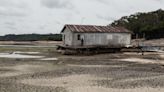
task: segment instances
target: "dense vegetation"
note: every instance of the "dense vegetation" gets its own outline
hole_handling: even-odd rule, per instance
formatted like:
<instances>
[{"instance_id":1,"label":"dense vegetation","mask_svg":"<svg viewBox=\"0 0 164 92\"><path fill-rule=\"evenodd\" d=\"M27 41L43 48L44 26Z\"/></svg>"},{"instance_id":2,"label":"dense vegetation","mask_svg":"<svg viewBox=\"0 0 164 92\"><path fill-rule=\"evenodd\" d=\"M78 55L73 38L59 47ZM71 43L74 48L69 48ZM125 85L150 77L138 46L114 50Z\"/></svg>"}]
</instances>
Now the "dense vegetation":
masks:
<instances>
[{"instance_id":1,"label":"dense vegetation","mask_svg":"<svg viewBox=\"0 0 164 92\"><path fill-rule=\"evenodd\" d=\"M45 35L37 34L20 34L22 35L8 34L10 35L0 36L0 41L61 41L62 39L62 35L60 34L43 34Z\"/></svg>"},{"instance_id":2,"label":"dense vegetation","mask_svg":"<svg viewBox=\"0 0 164 92\"><path fill-rule=\"evenodd\" d=\"M118 20L113 22L111 25L114 26L122 26L130 30L134 33L133 36L133 38L141 38L143 37L147 39L151 39L164 38L164 11L160 9L159 10L151 12L145 13L137 13L133 15L127 16L125 16Z\"/></svg>"}]
</instances>

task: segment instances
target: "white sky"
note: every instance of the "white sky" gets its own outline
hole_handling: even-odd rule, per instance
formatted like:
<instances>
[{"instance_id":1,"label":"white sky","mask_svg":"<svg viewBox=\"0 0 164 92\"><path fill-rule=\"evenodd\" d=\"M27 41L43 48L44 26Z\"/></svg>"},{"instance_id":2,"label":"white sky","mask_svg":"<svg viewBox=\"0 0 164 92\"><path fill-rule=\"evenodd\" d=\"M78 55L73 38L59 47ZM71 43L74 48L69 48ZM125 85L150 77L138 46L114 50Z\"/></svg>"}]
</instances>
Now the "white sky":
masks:
<instances>
[{"instance_id":1,"label":"white sky","mask_svg":"<svg viewBox=\"0 0 164 92\"><path fill-rule=\"evenodd\" d=\"M64 25L67 24L81 24L102 25L107 25L111 23L111 22L120 18L123 16L127 16L131 14L133 14L137 12L144 12L153 11L159 9L164 9L164 0L0 0L0 35L9 34L15 34L34 33L38 33L42 34L47 33L59 33Z\"/></svg>"}]
</instances>

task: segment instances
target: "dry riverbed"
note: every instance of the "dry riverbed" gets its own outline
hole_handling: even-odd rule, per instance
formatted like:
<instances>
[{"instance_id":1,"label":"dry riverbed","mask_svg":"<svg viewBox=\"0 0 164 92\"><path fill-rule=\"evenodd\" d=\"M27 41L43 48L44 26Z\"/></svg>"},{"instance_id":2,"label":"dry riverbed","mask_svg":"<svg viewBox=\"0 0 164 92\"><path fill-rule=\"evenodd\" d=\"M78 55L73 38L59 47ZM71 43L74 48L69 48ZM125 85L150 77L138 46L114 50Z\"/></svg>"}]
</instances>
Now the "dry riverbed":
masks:
<instances>
[{"instance_id":1,"label":"dry riverbed","mask_svg":"<svg viewBox=\"0 0 164 92\"><path fill-rule=\"evenodd\" d=\"M126 53L104 54L88 56L70 56L60 55L55 49L55 47L45 47L37 46L39 47L25 46L20 47L14 46L7 47L5 46L1 46L0 51L0 92L164 92L164 52L151 52L147 53L143 56L139 53Z\"/></svg>"}]
</instances>

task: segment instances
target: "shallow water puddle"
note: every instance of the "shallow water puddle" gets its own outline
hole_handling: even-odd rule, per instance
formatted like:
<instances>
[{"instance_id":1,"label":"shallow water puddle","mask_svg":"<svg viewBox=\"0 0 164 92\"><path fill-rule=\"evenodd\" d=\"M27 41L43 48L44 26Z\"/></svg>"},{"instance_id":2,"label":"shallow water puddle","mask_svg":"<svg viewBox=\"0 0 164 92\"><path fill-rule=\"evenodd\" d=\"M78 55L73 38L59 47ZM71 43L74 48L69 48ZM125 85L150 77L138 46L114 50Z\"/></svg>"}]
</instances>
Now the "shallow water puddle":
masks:
<instances>
[{"instance_id":1,"label":"shallow water puddle","mask_svg":"<svg viewBox=\"0 0 164 92\"><path fill-rule=\"evenodd\" d=\"M45 56L39 56L27 55L23 55L15 53L9 54L11 53L0 53L0 58L43 58Z\"/></svg>"},{"instance_id":2,"label":"shallow water puddle","mask_svg":"<svg viewBox=\"0 0 164 92\"><path fill-rule=\"evenodd\" d=\"M59 59L57 58L43 58L39 60L47 61L51 61L55 60L55 61Z\"/></svg>"},{"instance_id":3,"label":"shallow water puddle","mask_svg":"<svg viewBox=\"0 0 164 92\"><path fill-rule=\"evenodd\" d=\"M54 48L56 46L39 46L35 45L37 46L33 45L0 45L0 47L13 47L20 48L18 47L31 48L39 48L37 47L43 48L47 48L45 47L51 48L49 47Z\"/></svg>"},{"instance_id":4,"label":"shallow water puddle","mask_svg":"<svg viewBox=\"0 0 164 92\"><path fill-rule=\"evenodd\" d=\"M136 58L128 58L126 59L119 59L122 61L134 62L143 63L156 63L154 62L153 61L153 60L144 59Z\"/></svg>"},{"instance_id":5,"label":"shallow water puddle","mask_svg":"<svg viewBox=\"0 0 164 92\"><path fill-rule=\"evenodd\" d=\"M149 63L158 64L164 64L164 60L152 60L148 59L134 58L127 58L125 59L117 59L118 61L122 61L133 62L145 64Z\"/></svg>"},{"instance_id":6,"label":"shallow water puddle","mask_svg":"<svg viewBox=\"0 0 164 92\"><path fill-rule=\"evenodd\" d=\"M28 52L17 51L12 53L16 54L40 54L40 52Z\"/></svg>"},{"instance_id":7,"label":"shallow water puddle","mask_svg":"<svg viewBox=\"0 0 164 92\"><path fill-rule=\"evenodd\" d=\"M67 66L76 67L91 68L102 68L115 67L125 67L127 66L119 65L81 65L71 64L67 64Z\"/></svg>"}]
</instances>

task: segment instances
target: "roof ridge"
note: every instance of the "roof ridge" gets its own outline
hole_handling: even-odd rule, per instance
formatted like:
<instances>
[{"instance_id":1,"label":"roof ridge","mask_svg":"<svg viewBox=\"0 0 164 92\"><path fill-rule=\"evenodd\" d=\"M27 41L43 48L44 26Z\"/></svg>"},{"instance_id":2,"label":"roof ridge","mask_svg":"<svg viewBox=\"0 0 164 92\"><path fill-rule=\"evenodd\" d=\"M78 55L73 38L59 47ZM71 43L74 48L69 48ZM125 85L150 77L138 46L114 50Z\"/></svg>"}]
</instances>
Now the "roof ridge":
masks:
<instances>
[{"instance_id":1,"label":"roof ridge","mask_svg":"<svg viewBox=\"0 0 164 92\"><path fill-rule=\"evenodd\" d=\"M70 28L70 31L80 33L97 33L95 32L100 33L131 33L129 30L123 27L119 27L109 26L105 26L91 25L65 25L62 31L62 33L65 29L66 26L69 30Z\"/></svg>"},{"instance_id":2,"label":"roof ridge","mask_svg":"<svg viewBox=\"0 0 164 92\"><path fill-rule=\"evenodd\" d=\"M103 25L93 25L87 24L89 25L81 24L65 24L65 26L98 26L107 27Z\"/></svg>"}]
</instances>

